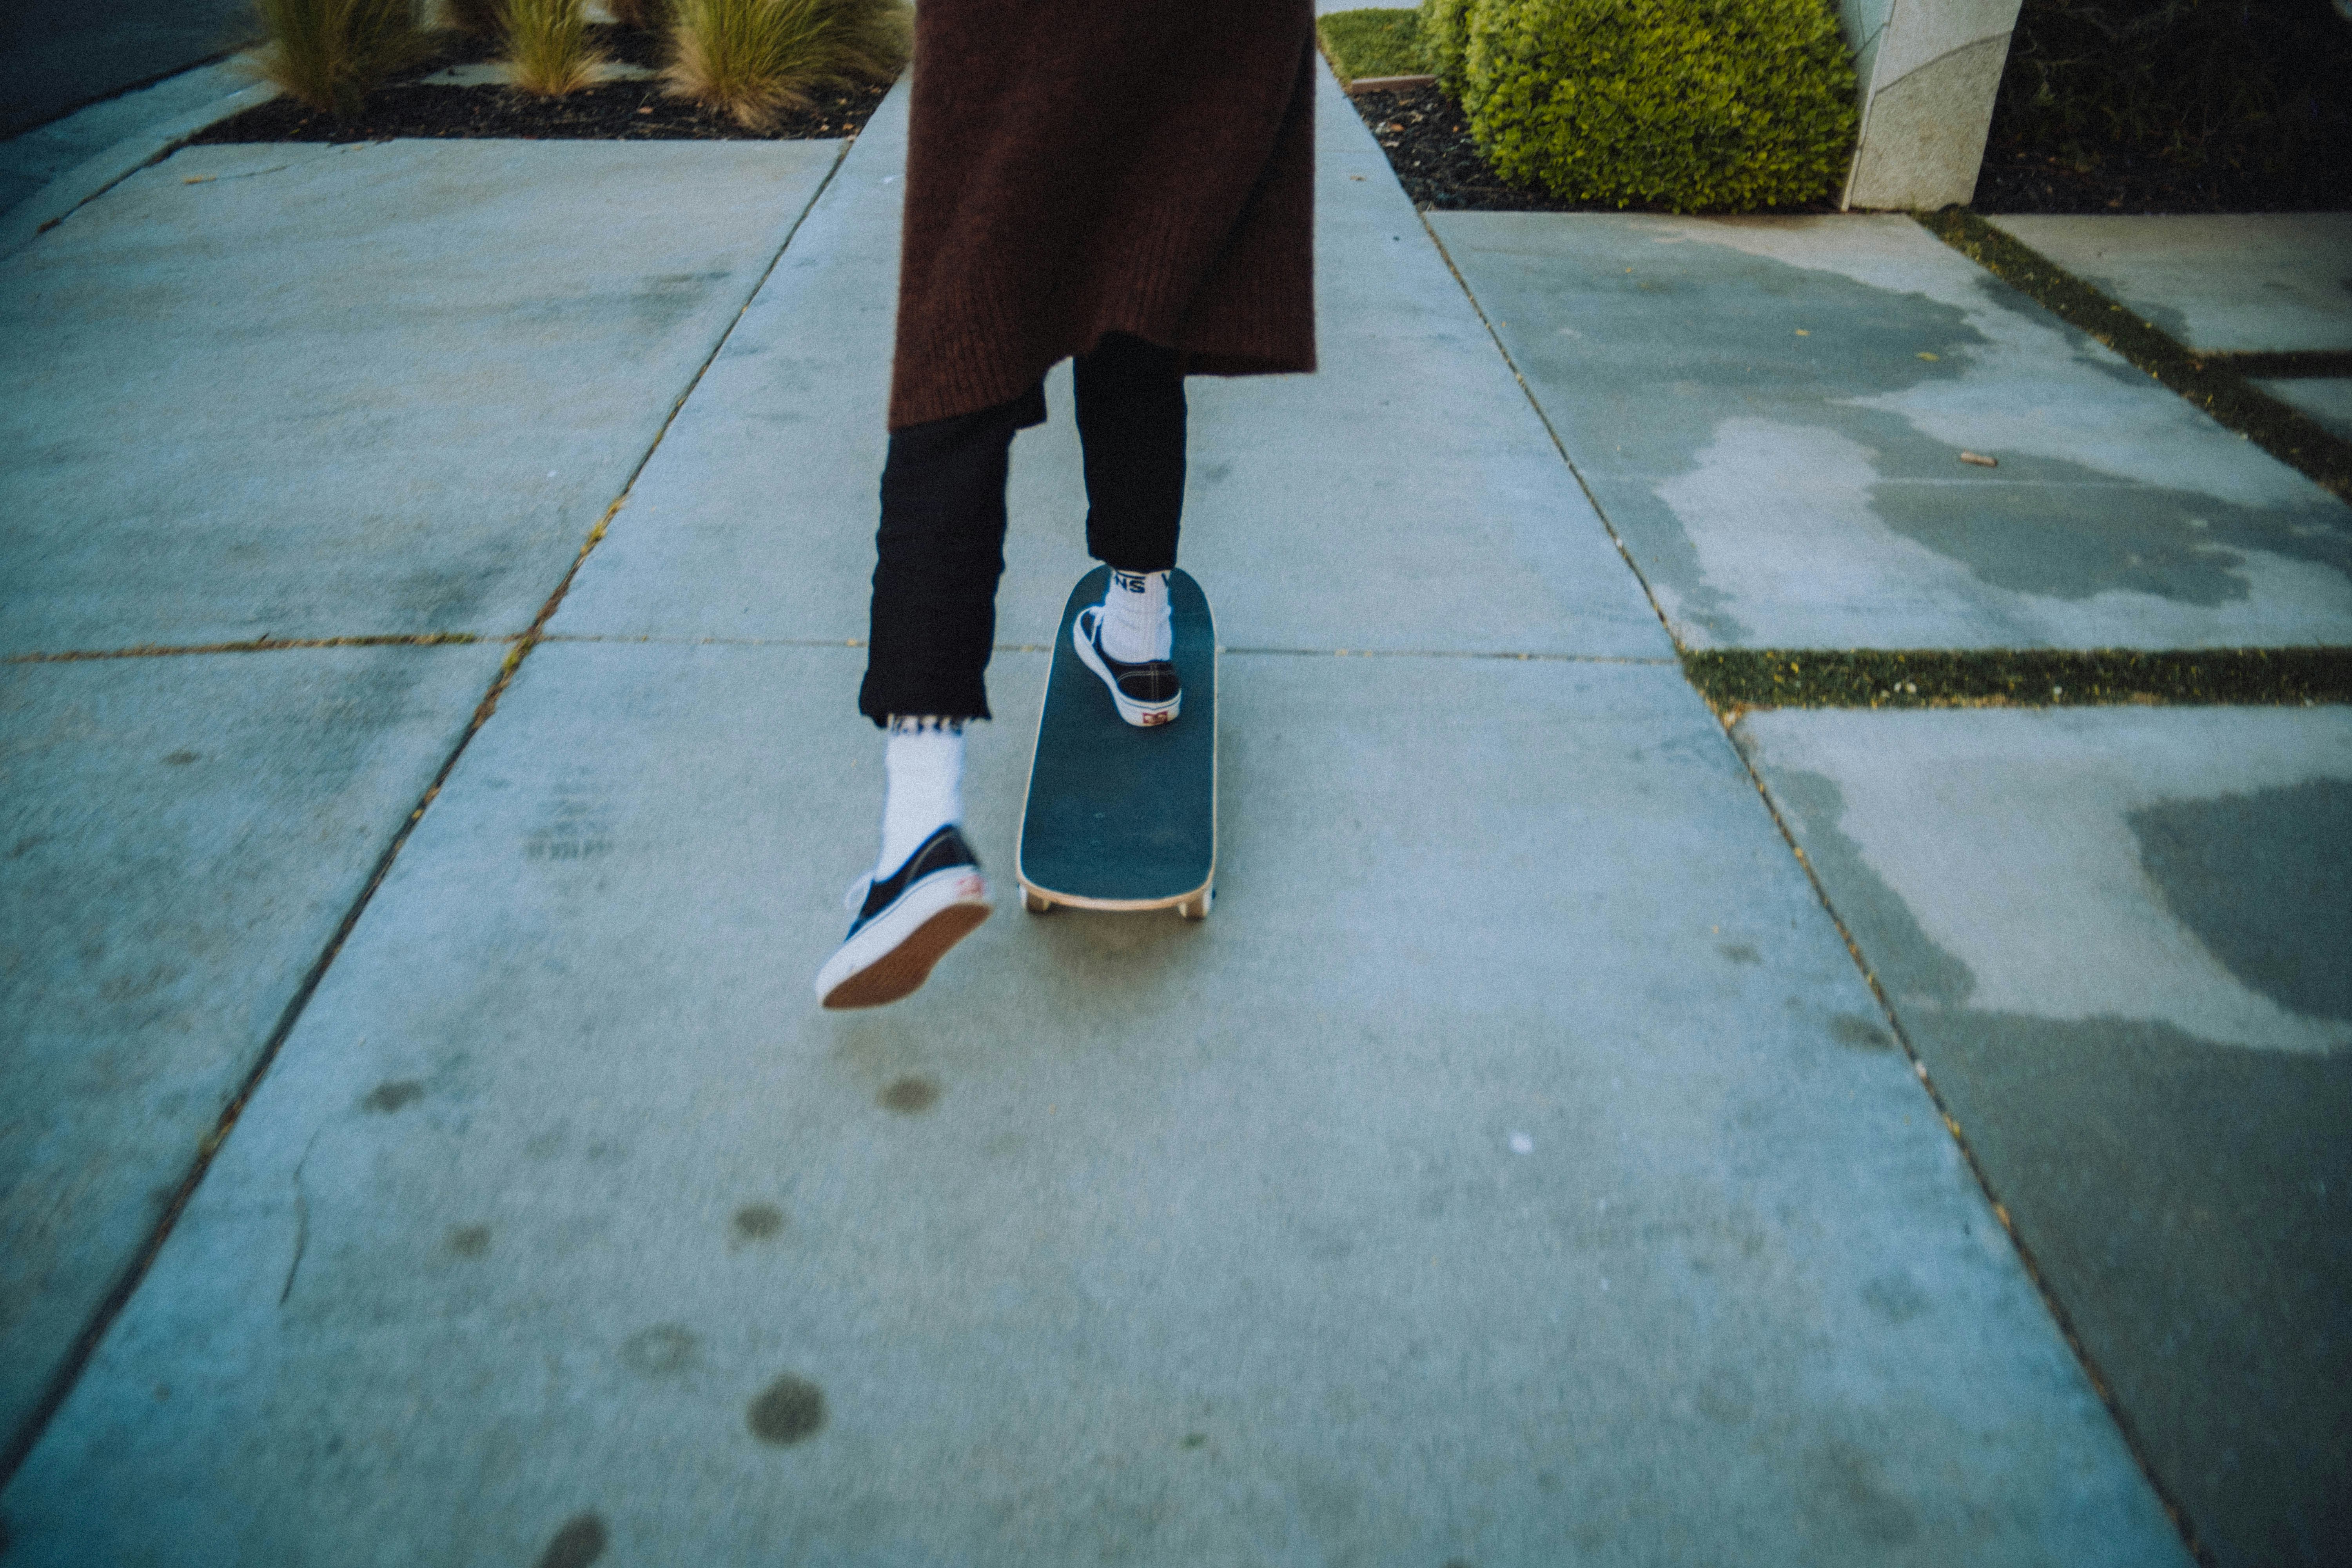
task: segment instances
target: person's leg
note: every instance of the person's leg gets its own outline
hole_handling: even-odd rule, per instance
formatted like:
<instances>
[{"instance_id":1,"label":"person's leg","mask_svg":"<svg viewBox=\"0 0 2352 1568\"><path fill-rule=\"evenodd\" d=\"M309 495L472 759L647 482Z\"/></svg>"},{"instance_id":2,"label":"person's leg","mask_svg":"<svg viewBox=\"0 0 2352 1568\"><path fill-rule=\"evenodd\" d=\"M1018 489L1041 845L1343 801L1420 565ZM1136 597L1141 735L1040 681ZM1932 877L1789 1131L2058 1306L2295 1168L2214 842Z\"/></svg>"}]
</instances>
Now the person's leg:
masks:
<instances>
[{"instance_id":1,"label":"person's leg","mask_svg":"<svg viewBox=\"0 0 2352 1568\"><path fill-rule=\"evenodd\" d=\"M1035 405L1027 398L1001 407L893 432L881 483L882 513L869 617L868 667L860 692L860 710L887 730L881 846L873 871L852 888L848 900L855 918L847 938L815 980L818 996L828 1008L869 1006L896 1000L919 986L940 957L991 912L977 859L961 836L963 731L967 721L989 716L983 676L992 645L994 595L1002 572L1009 446Z\"/></svg>"},{"instance_id":2,"label":"person's leg","mask_svg":"<svg viewBox=\"0 0 2352 1568\"><path fill-rule=\"evenodd\" d=\"M1104 605L1083 614L1074 634L1079 657L1103 679L1125 721L1145 726L1172 721L1181 708L1181 688L1170 657L1172 642L1167 595L1168 572L1175 566L1185 469L1186 409L1179 357L1172 352L1124 334L1112 334L1076 363L1076 416L1084 447L1089 552L1113 568Z\"/></svg>"}]
</instances>

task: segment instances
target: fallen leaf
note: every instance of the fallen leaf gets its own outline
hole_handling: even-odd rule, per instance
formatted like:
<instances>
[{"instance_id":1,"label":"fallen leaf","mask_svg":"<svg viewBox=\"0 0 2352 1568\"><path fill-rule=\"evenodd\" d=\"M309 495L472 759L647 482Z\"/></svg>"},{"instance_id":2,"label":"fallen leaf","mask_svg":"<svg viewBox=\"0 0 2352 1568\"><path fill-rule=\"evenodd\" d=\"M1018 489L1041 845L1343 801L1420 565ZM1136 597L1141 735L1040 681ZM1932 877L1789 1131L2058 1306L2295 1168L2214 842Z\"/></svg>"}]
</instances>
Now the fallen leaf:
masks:
<instances>
[{"instance_id":1,"label":"fallen leaf","mask_svg":"<svg viewBox=\"0 0 2352 1568\"><path fill-rule=\"evenodd\" d=\"M1959 453L1960 460L1969 464L1989 468L1995 468L1999 467L1997 458L1971 451L1964 450Z\"/></svg>"}]
</instances>

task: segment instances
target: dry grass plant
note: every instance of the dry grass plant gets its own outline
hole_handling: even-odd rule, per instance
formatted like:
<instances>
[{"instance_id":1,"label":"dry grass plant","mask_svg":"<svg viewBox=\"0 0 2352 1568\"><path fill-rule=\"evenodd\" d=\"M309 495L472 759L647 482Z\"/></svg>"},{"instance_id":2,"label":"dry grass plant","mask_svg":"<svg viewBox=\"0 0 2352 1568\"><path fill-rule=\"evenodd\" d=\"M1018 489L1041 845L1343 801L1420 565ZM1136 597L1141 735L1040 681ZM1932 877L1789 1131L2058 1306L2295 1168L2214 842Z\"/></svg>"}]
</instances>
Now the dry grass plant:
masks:
<instances>
[{"instance_id":1,"label":"dry grass plant","mask_svg":"<svg viewBox=\"0 0 2352 1568\"><path fill-rule=\"evenodd\" d=\"M356 113L366 93L393 72L418 58L425 47L424 36L415 24L411 0L256 0L256 9L268 40L258 63L262 77L308 106L347 120Z\"/></svg>"},{"instance_id":2,"label":"dry grass plant","mask_svg":"<svg viewBox=\"0 0 2352 1568\"><path fill-rule=\"evenodd\" d=\"M588 41L584 0L499 0L499 9L510 84L521 92L548 97L560 96L590 86L600 56Z\"/></svg>"},{"instance_id":3,"label":"dry grass plant","mask_svg":"<svg viewBox=\"0 0 2352 1568\"><path fill-rule=\"evenodd\" d=\"M903 0L671 0L672 63L664 76L671 92L729 113L748 130L765 130L784 111L809 106L811 89L828 85L888 79L904 65L910 48L912 15Z\"/></svg>"}]
</instances>

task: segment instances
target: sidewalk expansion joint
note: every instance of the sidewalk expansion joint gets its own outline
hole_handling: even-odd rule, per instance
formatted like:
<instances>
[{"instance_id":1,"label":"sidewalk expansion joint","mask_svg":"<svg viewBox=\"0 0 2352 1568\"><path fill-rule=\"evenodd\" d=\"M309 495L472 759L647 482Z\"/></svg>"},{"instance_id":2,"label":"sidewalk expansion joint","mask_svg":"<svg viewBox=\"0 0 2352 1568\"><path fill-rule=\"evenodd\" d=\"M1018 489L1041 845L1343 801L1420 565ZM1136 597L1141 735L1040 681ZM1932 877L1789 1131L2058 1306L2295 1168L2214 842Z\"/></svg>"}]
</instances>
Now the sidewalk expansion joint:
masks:
<instances>
[{"instance_id":1,"label":"sidewalk expansion joint","mask_svg":"<svg viewBox=\"0 0 2352 1568\"><path fill-rule=\"evenodd\" d=\"M1782 708L2036 708L2179 705L2286 706L2352 703L2352 647L2279 647L2168 650L2073 649L1728 649L1686 650L1681 658L1685 673L1727 725L1746 710Z\"/></svg>"},{"instance_id":2,"label":"sidewalk expansion joint","mask_svg":"<svg viewBox=\"0 0 2352 1568\"><path fill-rule=\"evenodd\" d=\"M2313 418L2253 384L2254 378L2343 374L2327 368L2278 370L2262 367L2279 362L2305 362L2319 366L2352 361L2352 354L2271 354L2198 353L1967 207L1952 206L1913 216L1929 232L2064 321L2104 345L2237 434L2346 501L2352 501L2352 441L2338 437Z\"/></svg>"},{"instance_id":3,"label":"sidewalk expansion joint","mask_svg":"<svg viewBox=\"0 0 2352 1568\"><path fill-rule=\"evenodd\" d=\"M581 567L599 543L683 408L756 298L856 142L847 140L746 296L745 307L730 321L686 386L527 630L516 638L480 702L420 799L394 830L364 885L280 1012L259 1052L133 1258L111 1286L29 1414L0 1450L0 1489L12 1480L74 1388L108 1331L146 1277L219 1150L268 1072L323 979L418 826L557 611Z\"/></svg>"},{"instance_id":4,"label":"sidewalk expansion joint","mask_svg":"<svg viewBox=\"0 0 2352 1568\"><path fill-rule=\"evenodd\" d=\"M134 645L120 648L20 653L0 657L0 664L59 663L269 652L308 649L402 647L426 647L519 640L522 634L446 633L361 635L312 638L258 638L194 645Z\"/></svg>"}]
</instances>

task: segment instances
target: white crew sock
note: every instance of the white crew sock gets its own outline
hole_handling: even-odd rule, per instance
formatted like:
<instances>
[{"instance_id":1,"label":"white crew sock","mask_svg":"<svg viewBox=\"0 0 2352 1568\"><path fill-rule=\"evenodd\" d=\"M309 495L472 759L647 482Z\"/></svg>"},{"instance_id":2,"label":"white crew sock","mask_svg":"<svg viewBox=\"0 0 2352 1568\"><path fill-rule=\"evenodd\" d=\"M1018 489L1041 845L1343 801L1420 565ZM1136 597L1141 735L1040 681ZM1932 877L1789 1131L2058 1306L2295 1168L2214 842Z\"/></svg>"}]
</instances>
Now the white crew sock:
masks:
<instances>
[{"instance_id":1,"label":"white crew sock","mask_svg":"<svg viewBox=\"0 0 2352 1568\"><path fill-rule=\"evenodd\" d=\"M961 820L961 780L964 745L962 720L892 715L889 721L885 759L887 784L880 852L875 875L877 880L894 874L939 826Z\"/></svg>"},{"instance_id":2,"label":"white crew sock","mask_svg":"<svg viewBox=\"0 0 2352 1568\"><path fill-rule=\"evenodd\" d=\"M1114 569L1110 573L1100 641L1104 653L1122 664L1170 659L1172 650L1172 627L1168 593L1169 571L1135 574Z\"/></svg>"}]
</instances>

